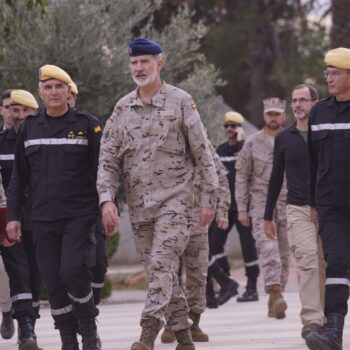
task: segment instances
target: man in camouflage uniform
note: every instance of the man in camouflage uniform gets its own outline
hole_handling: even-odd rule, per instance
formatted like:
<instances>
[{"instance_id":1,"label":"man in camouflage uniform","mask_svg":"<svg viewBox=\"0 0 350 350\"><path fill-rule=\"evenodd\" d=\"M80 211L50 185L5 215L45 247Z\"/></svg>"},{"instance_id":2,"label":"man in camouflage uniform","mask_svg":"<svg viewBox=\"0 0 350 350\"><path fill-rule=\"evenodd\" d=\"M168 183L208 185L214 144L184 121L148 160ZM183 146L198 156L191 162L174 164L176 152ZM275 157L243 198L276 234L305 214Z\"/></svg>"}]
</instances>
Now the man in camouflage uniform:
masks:
<instances>
[{"instance_id":1,"label":"man in camouflage uniform","mask_svg":"<svg viewBox=\"0 0 350 350\"><path fill-rule=\"evenodd\" d=\"M193 218L192 221L190 238L183 255L183 259L186 275L186 283L185 292L190 311L189 316L193 323L191 327L191 333L193 341L198 342L208 342L209 338L207 334L203 332L199 326L200 316L205 311L206 305L206 281L209 261L208 260L209 251L208 236L208 227L201 226L199 221L200 213L201 194L203 190L200 180L200 174L196 172L194 185L194 207L192 213ZM216 220L217 226L225 230L228 226L228 211L230 204L230 192L227 177L227 171L213 147L211 148L219 183L217 191ZM175 333L166 326L161 338L162 343L171 343L175 341ZM231 281L228 276L228 281Z\"/></svg>"},{"instance_id":2,"label":"man in camouflage uniform","mask_svg":"<svg viewBox=\"0 0 350 350\"><path fill-rule=\"evenodd\" d=\"M160 79L160 71L164 64L161 54L162 50L157 42L141 38L131 42L129 47L131 75L138 88L117 102L113 113L106 123L101 144L100 159L97 184L105 229L108 236L118 228L118 212L114 203L115 195L123 177L136 249L145 267L148 283L148 293L146 303L141 318L142 333L140 339L132 345L131 350L153 350L155 339L162 325L162 321L165 316L168 327L174 331L179 344L177 349L188 350L195 349L189 329L192 323L188 319L189 310L184 293L179 284L177 274L178 259L183 253L190 238L190 225L192 221L194 170L198 170L203 188L200 206L200 224L205 227L210 223L215 213L215 193L218 181L214 163L205 131L192 98L184 91L167 84Z\"/></svg>"},{"instance_id":3,"label":"man in camouflage uniform","mask_svg":"<svg viewBox=\"0 0 350 350\"><path fill-rule=\"evenodd\" d=\"M237 173L235 193L239 214L238 218L242 224L248 226L251 216L253 231L264 277L265 291L270 294L268 305L268 316L279 319L284 318L287 305L281 294L287 283L289 267L289 251L287 235L286 214L286 189L285 182L281 192L274 215L274 221L276 225L277 236L276 240L268 238L263 230L263 219L269 181L272 169L274 141L275 137L282 129L282 125L285 120L285 101L275 98L270 98L263 101L264 105L264 115L265 127L248 138L239 154L236 164Z\"/></svg>"}]
</instances>

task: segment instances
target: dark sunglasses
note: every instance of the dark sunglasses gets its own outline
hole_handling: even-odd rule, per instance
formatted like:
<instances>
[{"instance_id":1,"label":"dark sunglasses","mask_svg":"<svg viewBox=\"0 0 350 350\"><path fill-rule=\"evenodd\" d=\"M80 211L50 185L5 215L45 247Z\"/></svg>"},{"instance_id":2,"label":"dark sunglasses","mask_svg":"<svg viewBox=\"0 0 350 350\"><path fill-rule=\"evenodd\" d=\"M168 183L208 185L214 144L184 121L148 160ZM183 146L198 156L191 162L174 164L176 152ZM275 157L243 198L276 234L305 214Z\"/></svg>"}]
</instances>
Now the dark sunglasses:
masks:
<instances>
[{"instance_id":1,"label":"dark sunglasses","mask_svg":"<svg viewBox=\"0 0 350 350\"><path fill-rule=\"evenodd\" d=\"M235 128L238 126L235 124L224 124L224 127L225 129L230 128Z\"/></svg>"}]
</instances>

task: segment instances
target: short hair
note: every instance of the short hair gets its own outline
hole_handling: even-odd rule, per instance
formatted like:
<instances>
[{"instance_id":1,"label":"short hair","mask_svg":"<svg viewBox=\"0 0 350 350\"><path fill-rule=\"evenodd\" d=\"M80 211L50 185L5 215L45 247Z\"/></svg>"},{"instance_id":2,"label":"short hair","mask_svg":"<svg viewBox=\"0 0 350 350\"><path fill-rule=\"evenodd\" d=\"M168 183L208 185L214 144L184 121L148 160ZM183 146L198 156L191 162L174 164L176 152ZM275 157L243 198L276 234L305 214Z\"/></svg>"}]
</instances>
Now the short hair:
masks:
<instances>
[{"instance_id":1,"label":"short hair","mask_svg":"<svg viewBox=\"0 0 350 350\"><path fill-rule=\"evenodd\" d=\"M295 86L292 92L294 92L296 90L304 88L307 88L309 91L311 99L314 101L319 99L319 95L317 90L316 87L309 83L303 83Z\"/></svg>"},{"instance_id":2,"label":"short hair","mask_svg":"<svg viewBox=\"0 0 350 350\"><path fill-rule=\"evenodd\" d=\"M13 89L7 89L3 91L0 96L0 106L4 105L3 104L3 101L6 99L10 98L12 90Z\"/></svg>"}]
</instances>

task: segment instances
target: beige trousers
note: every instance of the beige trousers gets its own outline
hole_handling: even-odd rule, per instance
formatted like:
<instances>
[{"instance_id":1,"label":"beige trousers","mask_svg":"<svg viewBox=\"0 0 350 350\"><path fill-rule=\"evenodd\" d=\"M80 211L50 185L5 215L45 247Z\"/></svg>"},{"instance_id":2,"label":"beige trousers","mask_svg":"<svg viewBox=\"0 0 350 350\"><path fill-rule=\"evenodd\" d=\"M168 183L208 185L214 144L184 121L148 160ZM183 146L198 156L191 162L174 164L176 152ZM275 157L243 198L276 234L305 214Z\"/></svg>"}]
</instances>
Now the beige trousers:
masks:
<instances>
[{"instance_id":1,"label":"beige trousers","mask_svg":"<svg viewBox=\"0 0 350 350\"><path fill-rule=\"evenodd\" d=\"M7 312L11 311L12 303L10 295L9 279L5 269L1 255L0 256L0 312Z\"/></svg>"},{"instance_id":2,"label":"beige trousers","mask_svg":"<svg viewBox=\"0 0 350 350\"><path fill-rule=\"evenodd\" d=\"M297 268L297 274L299 290L299 295L302 308L300 314L301 320L303 325L311 323L323 324L324 316L324 301L325 279L325 263L320 238L315 224L310 221L310 206L304 206L287 205L287 217L288 239L291 252L295 259Z\"/></svg>"}]
</instances>

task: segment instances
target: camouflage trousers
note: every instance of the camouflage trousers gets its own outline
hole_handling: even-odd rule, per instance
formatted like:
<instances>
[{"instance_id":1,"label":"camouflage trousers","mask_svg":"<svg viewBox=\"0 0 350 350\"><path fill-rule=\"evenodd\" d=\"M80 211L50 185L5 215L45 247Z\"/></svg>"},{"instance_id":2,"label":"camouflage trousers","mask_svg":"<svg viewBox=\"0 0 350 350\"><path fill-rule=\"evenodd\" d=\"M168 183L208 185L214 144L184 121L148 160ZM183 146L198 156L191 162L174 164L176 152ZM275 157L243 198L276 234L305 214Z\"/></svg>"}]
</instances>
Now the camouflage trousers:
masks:
<instances>
[{"instance_id":1,"label":"camouflage trousers","mask_svg":"<svg viewBox=\"0 0 350 350\"><path fill-rule=\"evenodd\" d=\"M206 282L209 260L208 227L201 227L199 223L199 210L193 209L193 215L191 229L191 235L188 243L183 255L183 259L186 275L186 283L185 292L190 311L199 314L203 313L206 307Z\"/></svg>"},{"instance_id":2,"label":"camouflage trousers","mask_svg":"<svg viewBox=\"0 0 350 350\"><path fill-rule=\"evenodd\" d=\"M148 291L145 306L142 313L141 320L155 318L162 322L165 317L168 328L174 331L190 328L191 322L188 318L189 309L184 292L179 284L178 275L178 265L179 258L184 252L190 237L189 219L180 215L174 215L170 214L164 214L150 221L144 222L132 223L133 234L136 249L138 254L144 265L147 277L148 287Z\"/></svg>"},{"instance_id":3,"label":"camouflage trousers","mask_svg":"<svg viewBox=\"0 0 350 350\"><path fill-rule=\"evenodd\" d=\"M269 293L271 286L275 284L281 285L283 291L284 290L288 280L289 270L289 265L290 253L287 234L287 224L286 217L280 218L276 214L273 220L276 226L276 230L277 240L268 239L263 229L263 217L261 216L252 217L253 236L256 242L256 246L260 262L264 280L264 284L266 293Z\"/></svg>"}]
</instances>

